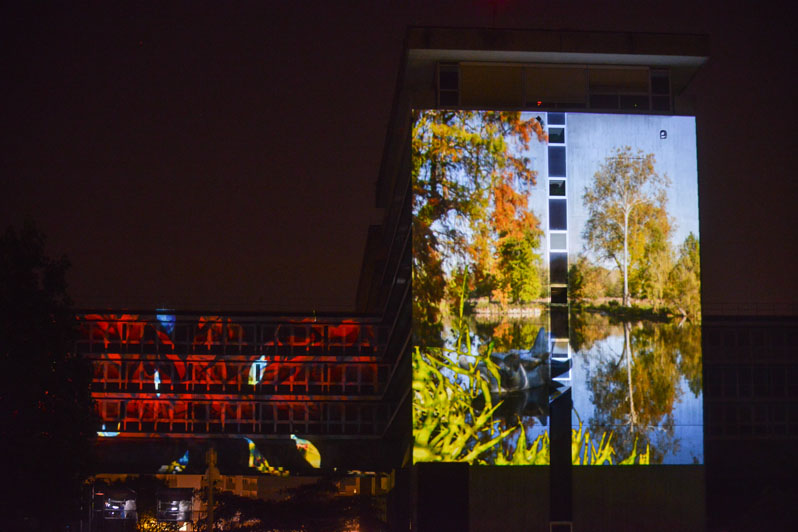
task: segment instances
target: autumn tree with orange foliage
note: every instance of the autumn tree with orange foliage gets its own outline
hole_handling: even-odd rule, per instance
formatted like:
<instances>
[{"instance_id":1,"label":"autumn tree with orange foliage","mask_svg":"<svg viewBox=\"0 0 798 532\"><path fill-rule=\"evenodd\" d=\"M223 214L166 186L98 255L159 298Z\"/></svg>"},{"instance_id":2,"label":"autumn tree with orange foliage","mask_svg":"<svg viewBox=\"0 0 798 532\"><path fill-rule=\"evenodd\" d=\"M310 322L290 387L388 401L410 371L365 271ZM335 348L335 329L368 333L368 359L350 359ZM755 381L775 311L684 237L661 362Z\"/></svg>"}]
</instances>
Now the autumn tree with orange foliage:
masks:
<instances>
[{"instance_id":1,"label":"autumn tree with orange foliage","mask_svg":"<svg viewBox=\"0 0 798 532\"><path fill-rule=\"evenodd\" d=\"M535 249L539 246L540 222L528 206L528 191L535 183L536 174L530 167L530 161L524 154L533 138L545 143L547 136L537 119L524 120L520 112L486 112L434 110L415 113L412 135L413 234L412 238L413 264L414 317L416 334L433 339L440 330L439 317L440 305L445 296L447 277L460 277L468 269L469 290L481 289L491 291L504 302L525 302L537 296L540 288Z\"/></svg>"}]
</instances>

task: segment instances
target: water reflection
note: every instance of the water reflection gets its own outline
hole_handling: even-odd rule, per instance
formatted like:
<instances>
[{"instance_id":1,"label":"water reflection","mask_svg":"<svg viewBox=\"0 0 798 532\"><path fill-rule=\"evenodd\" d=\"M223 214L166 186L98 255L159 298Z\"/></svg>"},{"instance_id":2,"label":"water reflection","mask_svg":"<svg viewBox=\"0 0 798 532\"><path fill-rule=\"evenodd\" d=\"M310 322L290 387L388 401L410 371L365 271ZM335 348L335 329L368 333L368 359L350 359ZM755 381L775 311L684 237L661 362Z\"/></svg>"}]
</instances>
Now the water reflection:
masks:
<instances>
[{"instance_id":1,"label":"water reflection","mask_svg":"<svg viewBox=\"0 0 798 532\"><path fill-rule=\"evenodd\" d=\"M498 320L479 319L473 315L464 317L464 323L444 323L444 350L450 353L462 353L454 359L450 354L449 359L467 373L475 371L486 385L483 392L476 396L472 405L475 415L481 415L492 404L495 408L491 416L497 424L492 431L475 432L480 444L486 444L500 432L507 431L507 436L479 456L479 462L495 465L507 464L530 465L548 464L548 424L550 395L553 388L549 373L550 346L546 326L549 317L543 313L533 317ZM475 384L462 375L450 375L465 391ZM461 331L469 330L469 355L463 355ZM444 369L440 372L449 377Z\"/></svg>"},{"instance_id":2,"label":"water reflection","mask_svg":"<svg viewBox=\"0 0 798 532\"><path fill-rule=\"evenodd\" d=\"M520 423L529 426L528 418L535 418L544 426L548 417L549 394L552 385L549 362L550 353L549 338L545 327L540 325L526 328L515 328L515 340L507 339L513 332L513 327L504 327L507 323L499 325L504 328L504 336L492 336L485 352L474 356L460 355L458 363L465 370L475 366L481 377L487 384L492 404L498 405L494 415L502 420L505 425L516 425ZM485 361L478 361L480 354L489 358L495 366L495 374L490 371ZM533 341L529 341L529 333L536 329ZM496 349L496 338L500 340L501 350ZM478 411L482 410L483 404L477 404ZM486 403L485 398L481 396L479 402Z\"/></svg>"},{"instance_id":3,"label":"water reflection","mask_svg":"<svg viewBox=\"0 0 798 532\"><path fill-rule=\"evenodd\" d=\"M638 451L650 448L650 463L703 463L703 448L701 374L701 346L700 327L689 323L641 321L635 322L614 322L603 315L576 312L571 317L571 346L574 352L573 390L574 404L574 425L583 420L594 434L613 432L613 445L618 456L630 455L635 447Z\"/></svg>"},{"instance_id":4,"label":"water reflection","mask_svg":"<svg viewBox=\"0 0 798 532\"><path fill-rule=\"evenodd\" d=\"M580 420L595 437L611 433L616 464L620 458L649 449L650 464L703 463L701 327L690 322L620 321L599 313L578 311L570 314L570 345L573 357L572 383L574 403L573 427L578 428ZM549 317L545 313L539 317L504 320L475 319L473 328L481 349L486 349L491 340L498 352L528 349L541 328L547 323ZM550 390L537 389L535 399L527 403L538 406L537 412L526 410L527 415L537 419L539 427L545 427L548 407L544 406ZM534 423L533 419L526 417L526 424Z\"/></svg>"},{"instance_id":5,"label":"water reflection","mask_svg":"<svg viewBox=\"0 0 798 532\"><path fill-rule=\"evenodd\" d=\"M596 312L576 311L570 314L570 346L572 357L571 385L574 405L572 420L576 439L583 439L590 446L604 450L615 464L631 459L633 463L689 464L703 462L703 436L700 326L688 322L622 321ZM484 393L472 394L473 418L480 416L488 405L499 405L491 417L497 424L490 430L480 433L473 445L486 444L501 432L508 431L499 446L492 446L480 456L480 463L504 464L511 457L519 463L546 463L548 454L548 427L549 403L561 388L549 372L551 347L546 333L549 316L544 312L537 317L509 318L469 316L455 326L444 322L444 348L451 370L439 366L439 371L462 390L473 389L473 382L464 376L470 370L479 374L487 385ZM515 452L521 436L523 426L523 448L528 450L525 459ZM464 341L458 330L468 330L468 350L455 344ZM492 370L480 366L479 356L490 358ZM516 381L529 384L510 389ZM645 462L633 459L645 455Z\"/></svg>"}]
</instances>

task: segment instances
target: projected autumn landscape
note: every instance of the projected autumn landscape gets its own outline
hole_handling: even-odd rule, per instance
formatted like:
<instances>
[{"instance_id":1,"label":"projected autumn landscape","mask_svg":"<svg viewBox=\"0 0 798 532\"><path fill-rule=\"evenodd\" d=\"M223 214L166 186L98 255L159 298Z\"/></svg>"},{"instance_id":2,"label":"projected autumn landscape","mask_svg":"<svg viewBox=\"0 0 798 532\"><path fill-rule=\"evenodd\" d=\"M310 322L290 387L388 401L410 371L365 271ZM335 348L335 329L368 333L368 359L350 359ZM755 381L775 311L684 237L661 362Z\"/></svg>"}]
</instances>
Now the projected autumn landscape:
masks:
<instances>
[{"instance_id":1,"label":"projected autumn landscape","mask_svg":"<svg viewBox=\"0 0 798 532\"><path fill-rule=\"evenodd\" d=\"M666 116L454 111L422 111L415 114L412 140L413 232L413 412L415 461L460 461L476 464L547 464L549 460L548 413L550 401L569 386L573 396L573 464L703 463L698 212L694 118ZM557 349L550 333L549 305L567 285L570 339ZM567 357L570 371L551 370Z\"/></svg>"}]
</instances>

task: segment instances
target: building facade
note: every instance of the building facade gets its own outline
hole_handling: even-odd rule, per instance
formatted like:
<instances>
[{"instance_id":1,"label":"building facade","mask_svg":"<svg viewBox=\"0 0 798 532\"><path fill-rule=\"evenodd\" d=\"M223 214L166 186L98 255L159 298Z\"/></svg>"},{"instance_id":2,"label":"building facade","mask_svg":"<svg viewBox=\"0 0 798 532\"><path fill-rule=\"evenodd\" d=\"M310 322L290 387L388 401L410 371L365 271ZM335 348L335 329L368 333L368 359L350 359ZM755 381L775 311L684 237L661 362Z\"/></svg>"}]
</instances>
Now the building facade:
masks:
<instances>
[{"instance_id":1,"label":"building facade","mask_svg":"<svg viewBox=\"0 0 798 532\"><path fill-rule=\"evenodd\" d=\"M340 489L385 495L385 520L391 530L480 530L721 529L729 523L728 500L738 501L740 507L767 509L790 495L790 449L796 438L796 363L792 353L797 327L793 311L734 310L705 304L703 317L704 465L660 466L604 469L571 467L571 398L551 408L552 456L548 467L470 467L464 464L412 464L411 392L411 237L412 211L410 135L414 109L481 109L537 111L558 118L564 112L587 112L674 115L694 113L683 91L708 56L708 42L703 36L415 28L408 33L375 199L384 221L369 229L357 296L357 315L207 313L163 310L135 313L83 312L77 352L93 361L92 391L102 424L97 445L101 466L97 479L135 473L157 475L171 488L202 489L209 470L207 451L218 452L219 488L247 496L270 497L284 474L309 479L338 470L353 471ZM549 120L550 146L555 162L548 165L549 229L547 247L551 278L552 330L560 341L558 376L567 386L570 364L567 275L570 253L569 233L555 213L567 211L567 124ZM299 440L311 442L321 458L317 464L299 444ZM754 510L744 514L755 529ZM555 164L562 150L562 168Z\"/></svg>"}]
</instances>

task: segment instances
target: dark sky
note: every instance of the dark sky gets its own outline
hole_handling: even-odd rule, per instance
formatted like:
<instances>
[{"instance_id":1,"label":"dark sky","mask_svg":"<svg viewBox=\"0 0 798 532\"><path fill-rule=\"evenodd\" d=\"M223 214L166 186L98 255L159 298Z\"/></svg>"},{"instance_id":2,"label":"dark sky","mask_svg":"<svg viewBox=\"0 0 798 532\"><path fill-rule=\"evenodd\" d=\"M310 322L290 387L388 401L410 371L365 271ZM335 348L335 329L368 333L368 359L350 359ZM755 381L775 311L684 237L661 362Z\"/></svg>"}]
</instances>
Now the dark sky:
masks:
<instances>
[{"instance_id":1,"label":"dark sky","mask_svg":"<svg viewBox=\"0 0 798 532\"><path fill-rule=\"evenodd\" d=\"M556 1L372 2L261 2L203 8L197 2L169 3L169 7L55 7L26 3L3 11L2 123L6 132L0 163L0 225L33 219L48 236L48 253L71 258L70 291L79 306L214 308L233 310L351 310L369 223L378 221L374 193L406 30L409 25L701 33L711 36L712 57L688 89L697 111L704 292L707 303L789 303L798 300L794 258L798 253L794 158L795 148L795 34L783 3L757 4L755 8L731 7L728 2L615 2Z\"/></svg>"}]
</instances>

